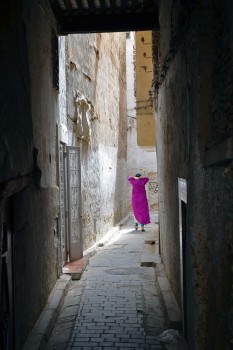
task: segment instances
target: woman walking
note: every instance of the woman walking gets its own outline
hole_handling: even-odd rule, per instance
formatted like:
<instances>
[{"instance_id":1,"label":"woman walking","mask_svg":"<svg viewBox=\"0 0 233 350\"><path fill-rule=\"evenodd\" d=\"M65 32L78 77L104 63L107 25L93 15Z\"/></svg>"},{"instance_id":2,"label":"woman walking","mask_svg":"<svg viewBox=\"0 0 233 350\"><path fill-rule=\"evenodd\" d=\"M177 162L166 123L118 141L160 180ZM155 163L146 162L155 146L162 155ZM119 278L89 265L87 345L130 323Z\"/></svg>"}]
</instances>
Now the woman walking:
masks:
<instances>
[{"instance_id":1,"label":"woman walking","mask_svg":"<svg viewBox=\"0 0 233 350\"><path fill-rule=\"evenodd\" d=\"M132 176L128 177L128 180L131 184L133 188L132 189L132 208L134 213L135 221L135 226L134 226L137 231L138 227L138 224L142 225L141 226L141 231L143 232L145 231L144 226L145 224L149 224L150 222L149 210L148 203L145 186L149 179L148 177L142 177L141 174L137 173L134 177Z\"/></svg>"}]
</instances>

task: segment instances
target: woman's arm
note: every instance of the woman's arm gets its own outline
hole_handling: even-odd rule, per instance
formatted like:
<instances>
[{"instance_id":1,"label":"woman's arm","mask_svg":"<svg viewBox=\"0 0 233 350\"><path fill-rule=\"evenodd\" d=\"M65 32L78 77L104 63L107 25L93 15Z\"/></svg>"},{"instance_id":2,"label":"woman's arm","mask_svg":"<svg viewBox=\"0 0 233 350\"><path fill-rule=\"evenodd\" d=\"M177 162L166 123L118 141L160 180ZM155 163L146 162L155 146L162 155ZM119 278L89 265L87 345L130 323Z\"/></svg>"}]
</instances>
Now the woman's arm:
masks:
<instances>
[{"instance_id":1,"label":"woman's arm","mask_svg":"<svg viewBox=\"0 0 233 350\"><path fill-rule=\"evenodd\" d=\"M148 177L144 177L142 178L141 178L144 184L146 184L149 180L149 178Z\"/></svg>"},{"instance_id":2,"label":"woman's arm","mask_svg":"<svg viewBox=\"0 0 233 350\"><path fill-rule=\"evenodd\" d=\"M128 180L132 185L133 180L134 182L134 177L133 176L129 176L128 179Z\"/></svg>"}]
</instances>

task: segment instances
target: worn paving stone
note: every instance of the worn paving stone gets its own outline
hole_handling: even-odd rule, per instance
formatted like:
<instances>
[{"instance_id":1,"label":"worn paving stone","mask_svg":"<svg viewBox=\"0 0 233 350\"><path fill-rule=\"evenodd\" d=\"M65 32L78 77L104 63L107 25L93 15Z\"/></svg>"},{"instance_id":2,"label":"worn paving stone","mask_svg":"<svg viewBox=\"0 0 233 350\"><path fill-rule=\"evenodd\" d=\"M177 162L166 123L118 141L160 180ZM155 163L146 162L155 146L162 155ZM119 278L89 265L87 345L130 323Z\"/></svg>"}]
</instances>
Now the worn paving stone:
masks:
<instances>
[{"instance_id":1,"label":"worn paving stone","mask_svg":"<svg viewBox=\"0 0 233 350\"><path fill-rule=\"evenodd\" d=\"M63 343L57 344L53 346L54 345L49 346L49 348L47 349L52 350L66 350L67 348L67 342L65 342Z\"/></svg>"},{"instance_id":2,"label":"worn paving stone","mask_svg":"<svg viewBox=\"0 0 233 350\"><path fill-rule=\"evenodd\" d=\"M113 244L99 249L96 255L90 259L89 264L80 281L74 282L65 301L66 307L63 311L63 316L71 317L75 313L75 322L69 327L71 334L66 350L123 349L153 349L162 350L163 346L156 337L164 331L164 322L158 298L158 292L155 285L155 268L140 266L143 245L148 233L148 240L152 236L156 225L148 225L145 235L135 232L131 226L123 226L120 238ZM62 320L59 318L59 327L62 327ZM52 350L52 347L47 349Z\"/></svg>"}]
</instances>

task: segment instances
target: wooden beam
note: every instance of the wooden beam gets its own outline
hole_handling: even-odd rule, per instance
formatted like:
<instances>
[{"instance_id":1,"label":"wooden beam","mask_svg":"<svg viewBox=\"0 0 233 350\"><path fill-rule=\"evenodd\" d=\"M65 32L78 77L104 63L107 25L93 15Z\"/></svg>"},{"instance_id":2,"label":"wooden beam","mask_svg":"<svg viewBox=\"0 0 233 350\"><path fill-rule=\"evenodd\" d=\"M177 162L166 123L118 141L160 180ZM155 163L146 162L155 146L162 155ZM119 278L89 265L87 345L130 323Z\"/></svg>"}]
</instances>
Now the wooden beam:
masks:
<instances>
[{"instance_id":1,"label":"wooden beam","mask_svg":"<svg viewBox=\"0 0 233 350\"><path fill-rule=\"evenodd\" d=\"M123 15L123 14L118 15L116 14L107 15L105 14L77 16L63 16L57 19L60 26L60 35L79 33L115 32L153 30L159 29L158 10L153 13L136 13L132 14L132 13Z\"/></svg>"}]
</instances>

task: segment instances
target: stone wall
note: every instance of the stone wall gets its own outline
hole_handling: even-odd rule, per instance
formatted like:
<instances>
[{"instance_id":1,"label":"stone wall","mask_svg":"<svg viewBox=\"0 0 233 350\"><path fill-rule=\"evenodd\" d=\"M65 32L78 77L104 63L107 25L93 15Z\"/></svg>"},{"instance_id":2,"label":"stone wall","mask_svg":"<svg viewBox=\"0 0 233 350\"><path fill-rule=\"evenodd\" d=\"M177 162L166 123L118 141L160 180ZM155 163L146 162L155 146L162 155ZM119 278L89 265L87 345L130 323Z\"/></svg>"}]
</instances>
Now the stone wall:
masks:
<instances>
[{"instance_id":1,"label":"stone wall","mask_svg":"<svg viewBox=\"0 0 233 350\"><path fill-rule=\"evenodd\" d=\"M232 19L229 13L232 8L230 2L207 1L196 4L181 2L174 7L172 1L162 1L160 11L159 72L155 80L155 85L158 89L157 142L158 159L160 224L162 261L178 301L181 303L179 255L178 177L185 178L187 182L185 265L186 324L186 333L190 350L199 349L230 349L232 336L232 255L233 233L232 210L233 206L232 189L232 153L229 140L232 136L231 121L232 81L228 78L232 73ZM159 67L155 61L155 70Z\"/></svg>"},{"instance_id":2,"label":"stone wall","mask_svg":"<svg viewBox=\"0 0 233 350\"><path fill-rule=\"evenodd\" d=\"M125 34L117 33L115 34L100 34L70 35L67 39L67 87L67 117L66 122L68 133L68 145L81 146L82 209L82 230L84 250L94 243L127 214L126 205L126 136L127 130L126 117L125 45Z\"/></svg>"},{"instance_id":3,"label":"stone wall","mask_svg":"<svg viewBox=\"0 0 233 350\"><path fill-rule=\"evenodd\" d=\"M0 167L1 199L12 194L12 212L11 223L13 230L13 263L15 331L15 350L21 348L44 306L57 278L57 234L58 196L56 165L56 149L57 145L56 130L56 119L58 115L57 103L58 93L53 87L52 60L52 30L37 1L10 1L1 5L1 28L0 49L2 53L0 59L1 72L0 87L1 91L0 116L1 120L0 155ZM0 206L5 206L4 199Z\"/></svg>"}]
</instances>

